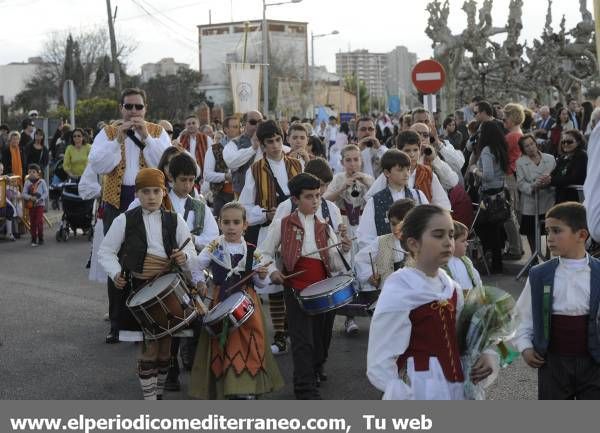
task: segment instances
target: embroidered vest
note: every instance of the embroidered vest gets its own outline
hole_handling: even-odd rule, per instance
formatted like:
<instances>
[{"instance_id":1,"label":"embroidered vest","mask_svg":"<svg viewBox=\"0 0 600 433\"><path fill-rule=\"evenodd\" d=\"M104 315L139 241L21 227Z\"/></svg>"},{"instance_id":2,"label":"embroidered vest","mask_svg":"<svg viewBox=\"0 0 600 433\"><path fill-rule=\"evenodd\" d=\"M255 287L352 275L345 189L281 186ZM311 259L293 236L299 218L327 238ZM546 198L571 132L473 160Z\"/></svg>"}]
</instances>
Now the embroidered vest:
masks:
<instances>
[{"instance_id":1,"label":"embroidered vest","mask_svg":"<svg viewBox=\"0 0 600 433\"><path fill-rule=\"evenodd\" d=\"M214 171L220 173L226 173L228 169L223 157L223 145L220 143L214 143L211 148L215 159L215 164ZM232 184L229 182L214 183L210 182L210 188L213 194L217 194L222 191L226 193L232 193L233 189Z\"/></svg>"},{"instance_id":2,"label":"embroidered vest","mask_svg":"<svg viewBox=\"0 0 600 433\"><path fill-rule=\"evenodd\" d=\"M281 246L282 258L285 269L288 273L292 273L298 260L302 254L302 247L304 239L304 228L299 218L297 210L281 220ZM329 238L328 227L326 223L321 222L318 218L314 217L315 235L316 244L318 249L327 247ZM331 276L328 249L319 253L320 258L328 272ZM316 258L316 256L311 256L311 258Z\"/></svg>"},{"instance_id":3,"label":"embroidered vest","mask_svg":"<svg viewBox=\"0 0 600 433\"><path fill-rule=\"evenodd\" d=\"M529 281L531 289L532 315L534 332L533 339L533 345L536 352L543 356L547 353L550 342L552 315L552 305L555 273L560 260L556 258L547 262L533 267L529 273ZM596 362L600 364L600 337L599 333L600 321L599 309L600 299L600 260L590 256L590 302L587 331L588 335L587 344L589 353Z\"/></svg>"},{"instance_id":4,"label":"embroidered vest","mask_svg":"<svg viewBox=\"0 0 600 433\"><path fill-rule=\"evenodd\" d=\"M125 213L126 220L125 237L121 248L119 252L120 262L123 268L129 271L142 274L148 246L147 241L146 231L143 219L143 208L139 206ZM177 226L177 213L161 210L162 234L162 238L166 256L170 256L173 249L177 248L176 234Z\"/></svg>"},{"instance_id":5,"label":"embroidered vest","mask_svg":"<svg viewBox=\"0 0 600 433\"><path fill-rule=\"evenodd\" d=\"M194 157L203 174L204 167L204 163L206 152L208 147L207 136L200 132L195 134L196 145ZM183 132L180 137L179 140L180 145L187 151L190 152L190 147L191 135L187 133Z\"/></svg>"},{"instance_id":6,"label":"embroidered vest","mask_svg":"<svg viewBox=\"0 0 600 433\"><path fill-rule=\"evenodd\" d=\"M463 382L464 380L456 333L456 319L457 293L455 289L452 296L449 300L429 302L411 311L409 317L412 326L409 344L405 352L396 360L399 371L404 367L408 358L413 357L415 371L429 371L429 357L437 357L447 382Z\"/></svg>"},{"instance_id":7,"label":"embroidered vest","mask_svg":"<svg viewBox=\"0 0 600 433\"><path fill-rule=\"evenodd\" d=\"M375 262L377 271L381 278L380 288L382 287L387 277L400 268L404 267L405 260L397 262L395 260L396 255L394 251L396 247L395 245L396 237L392 233L384 235L378 237L378 247L377 256Z\"/></svg>"},{"instance_id":8,"label":"embroidered vest","mask_svg":"<svg viewBox=\"0 0 600 433\"><path fill-rule=\"evenodd\" d=\"M415 181L414 188L423 192L430 203L432 200L432 185L433 173L431 168L425 165L421 164L417 164L415 177Z\"/></svg>"},{"instance_id":9,"label":"embroidered vest","mask_svg":"<svg viewBox=\"0 0 600 433\"><path fill-rule=\"evenodd\" d=\"M236 170L232 170L232 178L233 188L234 192L239 194L242 190L244 185L246 172L252 165L254 162L255 156L252 156L246 163ZM242 135L232 140L236 145L238 149L246 149L252 146L251 137L244 135Z\"/></svg>"},{"instance_id":10,"label":"embroidered vest","mask_svg":"<svg viewBox=\"0 0 600 433\"><path fill-rule=\"evenodd\" d=\"M375 215L375 225L378 236L391 233L390 222L389 224L388 213L389 209L394 201L389 187L387 187L380 191L373 196L373 200ZM417 202L421 204L420 194L416 190L412 190L407 187L404 188L405 198L409 198ZM415 194L417 199L415 200Z\"/></svg>"},{"instance_id":11,"label":"embroidered vest","mask_svg":"<svg viewBox=\"0 0 600 433\"><path fill-rule=\"evenodd\" d=\"M285 201L288 197L278 197L275 182L277 181L267 165L268 163L266 157L264 157L253 164L251 168L255 182L256 188L255 204L264 209L275 209L281 202ZM284 155L283 159L285 166L288 180L302 172L302 167L299 161Z\"/></svg>"},{"instance_id":12,"label":"embroidered vest","mask_svg":"<svg viewBox=\"0 0 600 433\"><path fill-rule=\"evenodd\" d=\"M204 202L200 200L188 196L185 203L184 208L184 213L183 218L187 224L187 219L190 211L194 211L194 222L192 230L189 231L196 236L202 233L204 226L204 222L206 210L206 206Z\"/></svg>"},{"instance_id":13,"label":"embroidered vest","mask_svg":"<svg viewBox=\"0 0 600 433\"><path fill-rule=\"evenodd\" d=\"M125 142L118 137L119 133L118 128L108 124L104 129L109 141L113 141L119 138L121 154L121 159L113 171L104 177L102 200L107 203L118 209L120 208L120 202L121 188L126 165L125 146ZM146 122L148 133L151 137L156 138L160 137L163 129L159 125L148 122ZM142 151L140 151L139 162L139 168L145 168L147 165Z\"/></svg>"}]
</instances>

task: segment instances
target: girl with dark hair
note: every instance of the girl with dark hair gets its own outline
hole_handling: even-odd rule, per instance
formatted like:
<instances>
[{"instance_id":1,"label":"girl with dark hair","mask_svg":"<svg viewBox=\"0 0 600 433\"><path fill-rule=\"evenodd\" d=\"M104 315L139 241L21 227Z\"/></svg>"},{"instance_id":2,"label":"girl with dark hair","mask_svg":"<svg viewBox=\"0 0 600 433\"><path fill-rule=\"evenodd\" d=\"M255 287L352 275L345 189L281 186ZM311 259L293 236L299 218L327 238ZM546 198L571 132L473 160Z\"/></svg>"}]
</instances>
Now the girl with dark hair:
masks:
<instances>
[{"instance_id":1,"label":"girl with dark hair","mask_svg":"<svg viewBox=\"0 0 600 433\"><path fill-rule=\"evenodd\" d=\"M499 194L504 191L505 174L508 168L508 146L503 132L494 121L487 121L482 123L477 148L480 154L477 164L472 170L473 174L480 178L480 196ZM491 253L491 272L496 273L502 273L502 224L480 221L477 225L477 230L485 251Z\"/></svg>"},{"instance_id":2,"label":"girl with dark hair","mask_svg":"<svg viewBox=\"0 0 600 433\"><path fill-rule=\"evenodd\" d=\"M47 168L49 161L49 153L48 149L45 145L45 134L42 129L38 128L35 132L34 137L34 141L27 146L25 150L26 166L29 166L29 164L38 164L42 170L43 173L46 173Z\"/></svg>"},{"instance_id":3,"label":"girl with dark hair","mask_svg":"<svg viewBox=\"0 0 600 433\"><path fill-rule=\"evenodd\" d=\"M456 332L456 320L464 304L462 289L443 269L454 253L454 228L452 219L448 211L434 205L423 205L413 208L404 218L401 233L402 248L410 254L412 265L391 274L384 283L371 323L367 360L367 375L371 383L384 393L383 400L458 400L465 399L463 370ZM486 385L493 380L494 365L497 360L492 351L483 354L472 367L470 379L476 384L487 378Z\"/></svg>"}]
</instances>

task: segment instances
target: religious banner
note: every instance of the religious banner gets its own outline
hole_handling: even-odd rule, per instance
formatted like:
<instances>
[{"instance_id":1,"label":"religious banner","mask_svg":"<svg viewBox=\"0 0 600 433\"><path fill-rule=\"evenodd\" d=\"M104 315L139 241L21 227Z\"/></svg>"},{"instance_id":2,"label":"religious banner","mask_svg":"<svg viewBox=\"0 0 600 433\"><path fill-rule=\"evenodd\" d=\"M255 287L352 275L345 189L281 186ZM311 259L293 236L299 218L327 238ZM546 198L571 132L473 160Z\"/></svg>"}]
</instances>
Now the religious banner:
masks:
<instances>
[{"instance_id":1,"label":"religious banner","mask_svg":"<svg viewBox=\"0 0 600 433\"><path fill-rule=\"evenodd\" d=\"M239 113L245 113L254 110L259 110L260 96L261 65L253 64L247 64L231 63L229 67L234 108L234 112Z\"/></svg>"}]
</instances>

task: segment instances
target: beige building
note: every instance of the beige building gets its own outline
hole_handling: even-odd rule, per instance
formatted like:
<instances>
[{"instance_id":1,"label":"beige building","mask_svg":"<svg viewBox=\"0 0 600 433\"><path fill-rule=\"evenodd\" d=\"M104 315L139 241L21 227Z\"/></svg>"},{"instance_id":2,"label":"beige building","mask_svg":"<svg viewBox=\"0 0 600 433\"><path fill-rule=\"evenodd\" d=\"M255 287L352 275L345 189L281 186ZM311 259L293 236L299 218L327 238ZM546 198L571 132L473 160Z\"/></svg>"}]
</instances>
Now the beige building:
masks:
<instances>
[{"instance_id":1,"label":"beige building","mask_svg":"<svg viewBox=\"0 0 600 433\"><path fill-rule=\"evenodd\" d=\"M200 87L207 96L211 96L216 104L222 104L231 99L231 92L226 64L231 63L239 63L243 61L244 46L245 22L228 22L203 25L198 25L199 57L199 70L202 75L202 82ZM272 20L267 20L267 30L269 51L270 77L305 80L308 76L308 66L307 23L303 22ZM249 21L246 55L247 63L263 64L262 45L262 20Z\"/></svg>"},{"instance_id":2,"label":"beige building","mask_svg":"<svg viewBox=\"0 0 600 433\"><path fill-rule=\"evenodd\" d=\"M160 76L165 76L178 74L177 73L179 69L189 69L189 65L184 63L179 63L175 62L174 58L164 58L159 61L155 63L147 63L141 66L141 81L146 82L155 77Z\"/></svg>"},{"instance_id":3,"label":"beige building","mask_svg":"<svg viewBox=\"0 0 600 433\"><path fill-rule=\"evenodd\" d=\"M10 104L14 100L15 96L25 89L27 82L33 77L37 70L43 63L41 58L37 57L32 57L25 63L10 63L6 65L0 65L0 95L2 95L4 100L4 104Z\"/></svg>"}]
</instances>

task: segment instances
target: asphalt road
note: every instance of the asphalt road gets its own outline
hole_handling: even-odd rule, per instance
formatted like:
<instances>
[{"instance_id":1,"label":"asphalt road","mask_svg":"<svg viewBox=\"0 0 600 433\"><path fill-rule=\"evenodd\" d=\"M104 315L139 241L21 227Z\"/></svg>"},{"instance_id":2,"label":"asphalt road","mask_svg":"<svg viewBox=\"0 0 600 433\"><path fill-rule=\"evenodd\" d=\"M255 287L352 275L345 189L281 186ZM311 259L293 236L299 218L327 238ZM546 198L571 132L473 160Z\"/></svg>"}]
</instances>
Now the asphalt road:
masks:
<instances>
[{"instance_id":1,"label":"asphalt road","mask_svg":"<svg viewBox=\"0 0 600 433\"><path fill-rule=\"evenodd\" d=\"M102 320L107 308L106 288L102 285L88 281L85 267L91 246L84 237L70 240L66 243L57 243L50 229L46 236L47 244L33 249L24 238L15 242L0 241L0 359L0 399L141 399L141 393L135 372L138 347L129 343L110 345L103 343L108 324ZM370 385L365 375L368 337L368 318L357 318L362 331L355 338L343 335L343 319L338 317L335 324L334 335L327 368L329 379L321 388L323 399L380 399L380 393ZM488 391L488 399L535 399L537 391L535 372L518 360L501 372L499 379ZM291 355L286 354L276 358L286 382L285 389L265 397L271 399L293 399ZM518 296L523 283L516 283L511 275L487 279ZM165 394L166 399L187 399L188 372L182 375L183 388L181 392Z\"/></svg>"}]
</instances>

